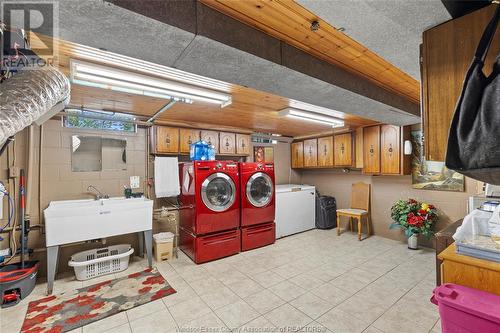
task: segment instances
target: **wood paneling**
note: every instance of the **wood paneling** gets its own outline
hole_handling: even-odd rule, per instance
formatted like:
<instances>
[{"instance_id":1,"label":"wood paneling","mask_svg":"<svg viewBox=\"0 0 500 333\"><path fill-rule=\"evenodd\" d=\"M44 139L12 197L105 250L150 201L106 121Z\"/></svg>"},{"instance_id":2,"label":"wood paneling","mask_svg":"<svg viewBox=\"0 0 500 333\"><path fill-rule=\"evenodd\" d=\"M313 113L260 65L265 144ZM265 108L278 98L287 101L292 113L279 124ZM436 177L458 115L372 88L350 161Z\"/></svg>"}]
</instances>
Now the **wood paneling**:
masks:
<instances>
[{"instance_id":1,"label":"wood paneling","mask_svg":"<svg viewBox=\"0 0 500 333\"><path fill-rule=\"evenodd\" d=\"M353 139L351 131L350 133L340 134L334 136L334 162L335 166L340 167L348 167L353 165Z\"/></svg>"},{"instance_id":2,"label":"wood paneling","mask_svg":"<svg viewBox=\"0 0 500 333\"><path fill-rule=\"evenodd\" d=\"M220 131L219 136L220 140L219 151L220 154L235 154L236 152L235 133L221 132Z\"/></svg>"},{"instance_id":3,"label":"wood paneling","mask_svg":"<svg viewBox=\"0 0 500 333\"><path fill-rule=\"evenodd\" d=\"M291 144L291 167L294 168L303 168L304 166L304 145L302 141L300 142L296 142Z\"/></svg>"},{"instance_id":4,"label":"wood paneling","mask_svg":"<svg viewBox=\"0 0 500 333\"><path fill-rule=\"evenodd\" d=\"M162 126L158 126L156 129L156 153L179 153L179 129L177 128Z\"/></svg>"},{"instance_id":5,"label":"wood paneling","mask_svg":"<svg viewBox=\"0 0 500 333\"><path fill-rule=\"evenodd\" d=\"M304 167L316 167L318 162L317 147L317 139L307 139L309 140L304 140Z\"/></svg>"},{"instance_id":6,"label":"wood paneling","mask_svg":"<svg viewBox=\"0 0 500 333\"><path fill-rule=\"evenodd\" d=\"M419 102L419 83L413 78L348 36L336 29L328 23L295 2L288 0L247 0L243 1L225 0L201 0L201 2L223 13L251 26L321 59L327 61L370 80L384 88L399 94L415 102ZM312 21L319 21L320 27L316 32L310 29Z\"/></svg>"},{"instance_id":7,"label":"wood paneling","mask_svg":"<svg viewBox=\"0 0 500 333\"><path fill-rule=\"evenodd\" d=\"M200 138L200 130L194 129L184 128L180 128L180 152L183 153L189 153L191 144L199 140Z\"/></svg>"},{"instance_id":8,"label":"wood paneling","mask_svg":"<svg viewBox=\"0 0 500 333\"><path fill-rule=\"evenodd\" d=\"M242 134L236 134L236 153L238 154L249 155L250 153L250 139L251 141L250 135Z\"/></svg>"},{"instance_id":9,"label":"wood paneling","mask_svg":"<svg viewBox=\"0 0 500 333\"><path fill-rule=\"evenodd\" d=\"M381 156L380 160L381 162L381 174L400 174L401 161L400 132L401 128L397 126L387 125L382 125L380 128Z\"/></svg>"},{"instance_id":10,"label":"wood paneling","mask_svg":"<svg viewBox=\"0 0 500 333\"><path fill-rule=\"evenodd\" d=\"M496 6L492 5L423 32L422 62L422 72L424 135L424 147L426 159L432 161L444 161L445 157L448 137L448 132L457 101L460 95L465 74L471 63L478 43L484 29L492 16ZM485 62L484 72L489 75L496 57L500 52L500 26L499 26Z\"/></svg>"},{"instance_id":11,"label":"wood paneling","mask_svg":"<svg viewBox=\"0 0 500 333\"><path fill-rule=\"evenodd\" d=\"M323 132L329 129L328 125L312 123L279 116L278 111L294 104L289 99L249 88L219 81L212 80L215 89L232 94L232 104L222 109L217 105L195 101L193 104L178 103L157 118L157 123L181 124L186 127L201 128L233 128L235 132L242 129L267 133L277 133L287 136L298 136ZM168 100L113 91L105 89L86 87L72 84L71 98L70 103L74 106L128 113L148 118L166 104ZM70 59L77 59L98 64L119 67L119 63L130 64L130 69L140 62L144 66L132 71L154 77L154 74L148 70L152 65L162 69L167 67L149 63L139 60L78 44L60 40L55 40L59 53L59 68L69 76L69 67ZM344 114L339 117L344 119L346 127L356 127L374 124L374 121L351 115ZM109 56L116 57L120 61L102 62ZM128 66L124 69L130 70Z\"/></svg>"},{"instance_id":12,"label":"wood paneling","mask_svg":"<svg viewBox=\"0 0 500 333\"><path fill-rule=\"evenodd\" d=\"M217 131L203 130L202 130L200 135L202 140L206 142L210 145L213 145L215 148L215 150L218 154L219 150L219 134Z\"/></svg>"},{"instance_id":13,"label":"wood paneling","mask_svg":"<svg viewBox=\"0 0 500 333\"><path fill-rule=\"evenodd\" d=\"M363 129L363 171L365 173L376 174L380 173L380 126L370 126Z\"/></svg>"},{"instance_id":14,"label":"wood paneling","mask_svg":"<svg viewBox=\"0 0 500 333\"><path fill-rule=\"evenodd\" d=\"M331 167L334 165L333 146L333 136L330 136L326 137L322 137L317 139L318 153L318 166L321 167Z\"/></svg>"}]
</instances>

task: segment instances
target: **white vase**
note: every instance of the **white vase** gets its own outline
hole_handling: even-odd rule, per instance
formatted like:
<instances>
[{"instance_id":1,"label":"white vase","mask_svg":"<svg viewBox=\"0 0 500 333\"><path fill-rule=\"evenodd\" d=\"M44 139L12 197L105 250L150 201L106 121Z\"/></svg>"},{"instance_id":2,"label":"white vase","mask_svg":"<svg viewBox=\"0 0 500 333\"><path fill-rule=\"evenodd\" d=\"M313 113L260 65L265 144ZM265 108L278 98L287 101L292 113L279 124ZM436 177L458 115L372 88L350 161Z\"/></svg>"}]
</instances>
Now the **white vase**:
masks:
<instances>
[{"instance_id":1,"label":"white vase","mask_svg":"<svg viewBox=\"0 0 500 333\"><path fill-rule=\"evenodd\" d=\"M412 234L411 236L407 238L408 242L408 248L413 250L417 250L418 248L418 234Z\"/></svg>"}]
</instances>

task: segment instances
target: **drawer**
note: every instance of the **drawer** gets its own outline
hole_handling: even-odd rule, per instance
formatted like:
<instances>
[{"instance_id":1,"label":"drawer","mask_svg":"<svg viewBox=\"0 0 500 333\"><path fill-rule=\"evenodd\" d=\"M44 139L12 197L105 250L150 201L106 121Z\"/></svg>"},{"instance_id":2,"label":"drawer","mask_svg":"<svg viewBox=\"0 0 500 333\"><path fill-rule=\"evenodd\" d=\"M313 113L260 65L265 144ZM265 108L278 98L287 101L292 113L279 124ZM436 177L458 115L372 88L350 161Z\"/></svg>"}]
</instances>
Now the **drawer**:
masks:
<instances>
[{"instance_id":1,"label":"drawer","mask_svg":"<svg viewBox=\"0 0 500 333\"><path fill-rule=\"evenodd\" d=\"M242 251L245 251L269 245L274 243L276 238L275 228L275 224L273 222L247 227L241 229L241 245Z\"/></svg>"},{"instance_id":2,"label":"drawer","mask_svg":"<svg viewBox=\"0 0 500 333\"><path fill-rule=\"evenodd\" d=\"M206 262L239 253L241 246L240 233L238 229L227 231L209 235L196 237L195 262L200 263Z\"/></svg>"}]
</instances>

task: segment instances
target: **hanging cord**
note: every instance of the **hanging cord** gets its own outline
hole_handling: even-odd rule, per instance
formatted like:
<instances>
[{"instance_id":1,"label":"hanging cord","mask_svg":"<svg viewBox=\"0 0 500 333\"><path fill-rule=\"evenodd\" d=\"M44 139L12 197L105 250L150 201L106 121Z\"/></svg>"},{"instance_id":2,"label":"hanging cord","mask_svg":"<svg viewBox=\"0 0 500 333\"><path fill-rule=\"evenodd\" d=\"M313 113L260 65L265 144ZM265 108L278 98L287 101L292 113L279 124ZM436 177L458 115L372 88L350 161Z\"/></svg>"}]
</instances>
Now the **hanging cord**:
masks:
<instances>
[{"instance_id":1,"label":"hanging cord","mask_svg":"<svg viewBox=\"0 0 500 333\"><path fill-rule=\"evenodd\" d=\"M0 189L0 192L4 194L9 200L9 211L8 220L6 224L2 227L0 227L0 232L2 232L5 228L9 227L11 223L15 213L14 205L15 205L14 201L6 189L4 183L0 181L0 183L2 186L3 190ZM0 236L0 240L4 240L1 238Z\"/></svg>"},{"instance_id":2,"label":"hanging cord","mask_svg":"<svg viewBox=\"0 0 500 333\"><path fill-rule=\"evenodd\" d=\"M0 149L0 156L1 156L11 142L14 141L14 137L12 136L8 138L7 139L5 143L4 143Z\"/></svg>"}]
</instances>

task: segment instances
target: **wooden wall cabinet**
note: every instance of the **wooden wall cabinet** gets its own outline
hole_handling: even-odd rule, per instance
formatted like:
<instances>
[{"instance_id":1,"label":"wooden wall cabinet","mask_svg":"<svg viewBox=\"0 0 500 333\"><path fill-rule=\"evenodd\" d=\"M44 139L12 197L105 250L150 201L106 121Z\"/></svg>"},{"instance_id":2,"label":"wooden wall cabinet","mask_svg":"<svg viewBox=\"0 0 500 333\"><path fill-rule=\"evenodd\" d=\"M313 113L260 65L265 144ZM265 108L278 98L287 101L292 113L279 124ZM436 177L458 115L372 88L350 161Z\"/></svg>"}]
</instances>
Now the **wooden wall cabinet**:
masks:
<instances>
[{"instance_id":1,"label":"wooden wall cabinet","mask_svg":"<svg viewBox=\"0 0 500 333\"><path fill-rule=\"evenodd\" d=\"M163 126L157 126L156 129L155 141L156 145L156 149L153 150L158 153L179 153L179 130L178 128Z\"/></svg>"},{"instance_id":2,"label":"wooden wall cabinet","mask_svg":"<svg viewBox=\"0 0 500 333\"><path fill-rule=\"evenodd\" d=\"M370 126L363 129L363 172L371 174L377 174L381 172L380 163L380 126Z\"/></svg>"},{"instance_id":3,"label":"wooden wall cabinet","mask_svg":"<svg viewBox=\"0 0 500 333\"><path fill-rule=\"evenodd\" d=\"M304 166L304 146L303 142L295 142L291 144L291 167L294 168L303 168Z\"/></svg>"},{"instance_id":4,"label":"wooden wall cabinet","mask_svg":"<svg viewBox=\"0 0 500 333\"><path fill-rule=\"evenodd\" d=\"M304 140L304 167L316 167L318 164L317 143L317 139L307 139L309 140Z\"/></svg>"},{"instance_id":5,"label":"wooden wall cabinet","mask_svg":"<svg viewBox=\"0 0 500 333\"><path fill-rule=\"evenodd\" d=\"M327 137L322 137L317 139L318 161L317 165L320 167L333 167L334 165L333 146L333 138L334 137L331 136Z\"/></svg>"},{"instance_id":6,"label":"wooden wall cabinet","mask_svg":"<svg viewBox=\"0 0 500 333\"><path fill-rule=\"evenodd\" d=\"M233 156L236 152L236 146L235 139L236 141L235 133L224 132L220 132L219 135L220 140L219 151L220 154L233 154Z\"/></svg>"},{"instance_id":7,"label":"wooden wall cabinet","mask_svg":"<svg viewBox=\"0 0 500 333\"><path fill-rule=\"evenodd\" d=\"M180 128L180 153L189 153L191 144L200 140L200 130L194 129L184 128Z\"/></svg>"},{"instance_id":8,"label":"wooden wall cabinet","mask_svg":"<svg viewBox=\"0 0 500 333\"><path fill-rule=\"evenodd\" d=\"M443 23L424 32L421 53L422 93L424 148L426 159L430 161L444 161L446 151L449 128L456 104L460 94L465 75L471 63L482 33L493 15L497 5L493 4L456 19ZM489 76L496 57L500 52L500 24L485 61L484 72Z\"/></svg>"},{"instance_id":9,"label":"wooden wall cabinet","mask_svg":"<svg viewBox=\"0 0 500 333\"><path fill-rule=\"evenodd\" d=\"M355 167L361 169L363 168L363 128L359 127L361 128L356 129L354 142L355 142L354 146L355 150Z\"/></svg>"},{"instance_id":10,"label":"wooden wall cabinet","mask_svg":"<svg viewBox=\"0 0 500 333\"><path fill-rule=\"evenodd\" d=\"M219 151L219 132L215 131L206 130L202 130L201 133L201 139L206 142L210 145L214 145L216 153L220 152Z\"/></svg>"},{"instance_id":11,"label":"wooden wall cabinet","mask_svg":"<svg viewBox=\"0 0 500 333\"><path fill-rule=\"evenodd\" d=\"M380 156L381 172L383 174L401 174L401 139L400 132L401 128L397 126L389 125L381 125L380 128L380 150L381 158Z\"/></svg>"},{"instance_id":12,"label":"wooden wall cabinet","mask_svg":"<svg viewBox=\"0 0 500 333\"><path fill-rule=\"evenodd\" d=\"M246 155L250 155L251 138L250 135L242 134L236 134L236 154Z\"/></svg>"},{"instance_id":13,"label":"wooden wall cabinet","mask_svg":"<svg viewBox=\"0 0 500 333\"><path fill-rule=\"evenodd\" d=\"M181 128L158 125L154 125L150 131L150 140L151 152L154 154L189 154L191 144L201 139L209 144L214 146L217 154L235 155L250 156L251 144L251 137L247 134L241 134L229 132L221 132L209 130L204 130L188 128Z\"/></svg>"},{"instance_id":14,"label":"wooden wall cabinet","mask_svg":"<svg viewBox=\"0 0 500 333\"><path fill-rule=\"evenodd\" d=\"M349 167L353 165L353 137L351 132L349 133L339 134L334 136L334 165L338 167Z\"/></svg>"}]
</instances>

